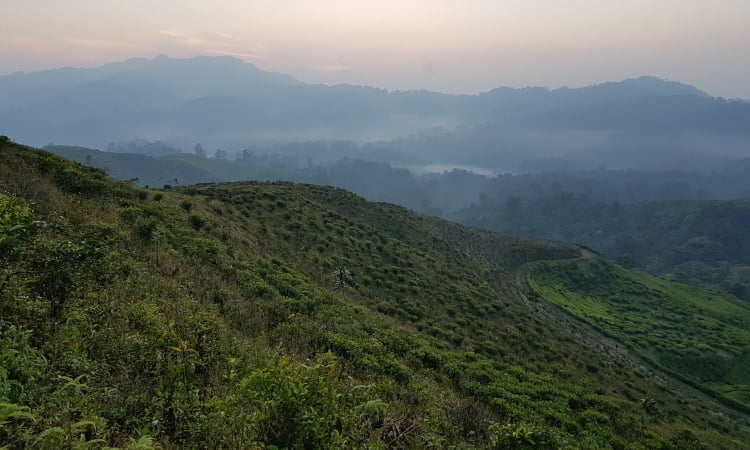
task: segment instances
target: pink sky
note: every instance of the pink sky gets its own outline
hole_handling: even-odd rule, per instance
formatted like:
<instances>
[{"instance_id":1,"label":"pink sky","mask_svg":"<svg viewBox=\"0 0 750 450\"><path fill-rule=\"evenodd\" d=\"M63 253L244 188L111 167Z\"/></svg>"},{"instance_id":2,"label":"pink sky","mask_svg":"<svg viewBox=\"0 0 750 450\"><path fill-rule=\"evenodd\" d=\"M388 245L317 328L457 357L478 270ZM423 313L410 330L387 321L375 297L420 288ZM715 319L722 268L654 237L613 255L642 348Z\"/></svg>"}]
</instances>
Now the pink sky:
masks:
<instances>
[{"instance_id":1,"label":"pink sky","mask_svg":"<svg viewBox=\"0 0 750 450\"><path fill-rule=\"evenodd\" d=\"M0 30L0 74L68 66L94 66L131 57L217 55L234 55L267 70L284 72L306 81L332 83L345 82L397 89L425 88L449 92L479 92L498 86L577 86L644 75L653 75L693 84L716 96L750 98L750 25L750 1L744 0L544 0L259 0L130 0L28 0L3 2L0 11L4 23Z\"/></svg>"}]
</instances>

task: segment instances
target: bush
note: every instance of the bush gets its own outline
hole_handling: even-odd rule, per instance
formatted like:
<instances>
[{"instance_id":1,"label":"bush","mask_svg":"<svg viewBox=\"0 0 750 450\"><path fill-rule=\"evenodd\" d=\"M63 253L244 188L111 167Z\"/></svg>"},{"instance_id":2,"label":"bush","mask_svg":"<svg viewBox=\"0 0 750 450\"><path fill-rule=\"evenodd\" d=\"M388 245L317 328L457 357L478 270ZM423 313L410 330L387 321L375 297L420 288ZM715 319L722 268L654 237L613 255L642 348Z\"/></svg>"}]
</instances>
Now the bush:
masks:
<instances>
[{"instance_id":1,"label":"bush","mask_svg":"<svg viewBox=\"0 0 750 450\"><path fill-rule=\"evenodd\" d=\"M555 448L559 448L558 439L553 431L548 428L535 425L517 424L507 424L505 425L493 424L489 426L489 437L492 448L505 449L524 449Z\"/></svg>"},{"instance_id":2,"label":"bush","mask_svg":"<svg viewBox=\"0 0 750 450\"><path fill-rule=\"evenodd\" d=\"M149 218L139 217L135 222L133 226L134 231L136 236L143 241L148 242L152 240L155 232L157 228L157 221L153 218Z\"/></svg>"},{"instance_id":3,"label":"bush","mask_svg":"<svg viewBox=\"0 0 750 450\"><path fill-rule=\"evenodd\" d=\"M3 256L0 256L0 260L7 258L13 254L18 248L29 236L33 228L33 212L27 203L22 200L0 194L0 251Z\"/></svg>"},{"instance_id":4,"label":"bush","mask_svg":"<svg viewBox=\"0 0 750 450\"><path fill-rule=\"evenodd\" d=\"M61 190L75 194L81 194L90 196L99 195L105 192L108 187L107 181L100 175L92 171L77 170L70 167L66 167L56 171L54 178L55 182Z\"/></svg>"},{"instance_id":5,"label":"bush","mask_svg":"<svg viewBox=\"0 0 750 450\"><path fill-rule=\"evenodd\" d=\"M188 221L191 227L196 230L200 230L205 224L205 220L198 216L194 215L190 215L188 219Z\"/></svg>"},{"instance_id":6,"label":"bush","mask_svg":"<svg viewBox=\"0 0 750 450\"><path fill-rule=\"evenodd\" d=\"M257 441L280 448L346 448L348 443L346 437L346 424L357 415L346 406L347 396L340 392L336 385L338 370L330 356L311 366L295 363L286 358L281 358L271 365L254 371L239 383L240 398L249 413L248 417ZM363 406L359 412L369 420L373 416L379 420L378 414L370 414L370 409Z\"/></svg>"}]
</instances>

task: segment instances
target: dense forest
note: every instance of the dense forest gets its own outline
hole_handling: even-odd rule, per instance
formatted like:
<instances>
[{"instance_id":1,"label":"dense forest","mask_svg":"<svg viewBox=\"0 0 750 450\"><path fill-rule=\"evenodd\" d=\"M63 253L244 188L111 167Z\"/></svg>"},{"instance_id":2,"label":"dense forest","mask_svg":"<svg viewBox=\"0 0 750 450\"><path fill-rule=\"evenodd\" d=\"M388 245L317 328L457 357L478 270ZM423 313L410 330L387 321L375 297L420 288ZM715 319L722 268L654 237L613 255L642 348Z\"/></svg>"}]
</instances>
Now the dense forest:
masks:
<instances>
[{"instance_id":1,"label":"dense forest","mask_svg":"<svg viewBox=\"0 0 750 450\"><path fill-rule=\"evenodd\" d=\"M345 190L304 184L248 182L145 189L108 178L104 172L4 139L0 147L0 445L12 448L447 448L746 448L750 438L747 356L750 352L750 307L737 299L624 270L577 246L471 229L384 203L371 203ZM621 310L636 312L624 319Z\"/></svg>"}]
</instances>

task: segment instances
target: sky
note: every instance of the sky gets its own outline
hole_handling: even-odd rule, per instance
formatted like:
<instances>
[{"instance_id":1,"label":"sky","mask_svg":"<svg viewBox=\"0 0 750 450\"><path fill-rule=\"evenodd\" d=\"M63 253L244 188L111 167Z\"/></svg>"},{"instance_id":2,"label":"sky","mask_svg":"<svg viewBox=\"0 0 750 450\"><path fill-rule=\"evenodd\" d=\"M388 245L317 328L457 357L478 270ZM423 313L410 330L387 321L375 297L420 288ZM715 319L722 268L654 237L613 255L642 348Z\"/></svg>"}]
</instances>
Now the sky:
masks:
<instances>
[{"instance_id":1,"label":"sky","mask_svg":"<svg viewBox=\"0 0 750 450\"><path fill-rule=\"evenodd\" d=\"M307 82L364 84L392 89L426 89L457 93L477 93L501 86L574 87L647 75L685 82L716 96L750 99L750 0L239 0L0 0L0 74L64 67L92 67L133 57L219 55L233 55L266 70L286 73Z\"/></svg>"}]
</instances>

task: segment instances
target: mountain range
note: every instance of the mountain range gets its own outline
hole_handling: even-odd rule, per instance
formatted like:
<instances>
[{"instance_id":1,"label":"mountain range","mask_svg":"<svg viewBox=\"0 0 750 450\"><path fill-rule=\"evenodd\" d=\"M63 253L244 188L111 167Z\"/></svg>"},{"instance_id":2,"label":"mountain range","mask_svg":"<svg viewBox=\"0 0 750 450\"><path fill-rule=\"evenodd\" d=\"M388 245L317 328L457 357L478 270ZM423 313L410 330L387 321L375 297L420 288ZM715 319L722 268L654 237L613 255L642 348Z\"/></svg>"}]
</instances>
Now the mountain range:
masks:
<instances>
[{"instance_id":1,"label":"mountain range","mask_svg":"<svg viewBox=\"0 0 750 450\"><path fill-rule=\"evenodd\" d=\"M750 103L715 98L691 86L650 76L574 89L500 88L477 95L451 95L425 91L390 91L364 86L307 84L282 74L261 71L256 66L231 57L199 57L183 60L162 56L152 59L135 59L88 69L62 69L30 73L17 73L0 77L0 131L20 141L39 146L54 143L105 149L110 143L140 139L159 140L190 152L197 141L212 152L220 148L230 154L249 148L277 143L316 140L350 140L371 146L359 155L396 164L468 164L495 169L516 170L520 167L539 167L549 160L620 167L667 163L676 159L737 158L746 154L750 126Z\"/></svg>"}]
</instances>

